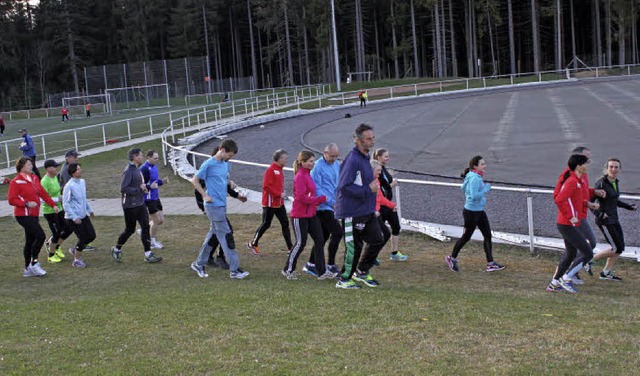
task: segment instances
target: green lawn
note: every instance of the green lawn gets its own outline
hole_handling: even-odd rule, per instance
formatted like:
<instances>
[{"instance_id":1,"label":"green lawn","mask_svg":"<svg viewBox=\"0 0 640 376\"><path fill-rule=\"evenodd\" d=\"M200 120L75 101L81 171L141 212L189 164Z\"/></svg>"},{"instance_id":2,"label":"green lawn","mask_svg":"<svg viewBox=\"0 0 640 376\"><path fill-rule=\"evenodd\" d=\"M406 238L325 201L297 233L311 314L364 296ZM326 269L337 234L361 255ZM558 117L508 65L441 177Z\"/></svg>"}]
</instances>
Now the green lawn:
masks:
<instances>
[{"instance_id":1,"label":"green lawn","mask_svg":"<svg viewBox=\"0 0 640 376\"><path fill-rule=\"evenodd\" d=\"M165 258L160 265L145 265L139 239L134 235L124 247L124 263L115 264L108 252L124 225L122 218L96 218L97 252L85 252L86 270L71 269L69 257L59 265L43 264L48 273L47 277L21 277L23 231L12 218L0 218L4 235L0 263L0 374L70 375L75 374L373 374L377 375L538 374L631 374L640 367L640 317L637 293L640 289L638 264L623 261L617 271L626 280L620 284L589 277L578 295L544 291L557 262L557 254L530 255L522 248L496 246L496 260L508 265L504 272L486 273L480 244L470 244L460 255L462 273L450 273L443 260L453 245L435 242L417 234L403 233L400 248L412 257L408 263L390 263L387 248L381 254L382 265L371 272L382 283L380 288L351 291L336 289L333 281L317 281L305 275L296 281L285 280L279 273L285 261L280 234L273 227L260 243L265 255L254 257L241 245L251 237L260 217L232 215L231 220L236 232L243 268L252 274L244 281L230 280L227 272L210 268L208 279L200 279L189 267L209 226L204 216L169 217L158 235L167 250L157 252ZM299 271L308 256L308 247L298 261Z\"/></svg>"}]
</instances>

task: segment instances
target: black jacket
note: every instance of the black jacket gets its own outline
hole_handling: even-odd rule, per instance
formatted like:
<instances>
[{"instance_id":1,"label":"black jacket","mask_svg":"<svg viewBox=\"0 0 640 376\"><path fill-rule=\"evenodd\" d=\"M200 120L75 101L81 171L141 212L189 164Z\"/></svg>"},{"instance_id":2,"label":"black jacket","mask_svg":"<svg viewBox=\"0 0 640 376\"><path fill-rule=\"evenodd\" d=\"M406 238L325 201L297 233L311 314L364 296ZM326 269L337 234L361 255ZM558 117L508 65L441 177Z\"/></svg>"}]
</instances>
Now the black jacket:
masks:
<instances>
[{"instance_id":1,"label":"black jacket","mask_svg":"<svg viewBox=\"0 0 640 376\"><path fill-rule=\"evenodd\" d=\"M383 167L379 176L380 187L384 196L389 200L392 200L393 196L393 190L390 184L393 182L393 178L384 165Z\"/></svg>"},{"instance_id":2,"label":"black jacket","mask_svg":"<svg viewBox=\"0 0 640 376\"><path fill-rule=\"evenodd\" d=\"M621 207L628 210L634 210L634 206L619 200L619 182L617 178L615 182L617 186L614 186L609 180L607 176L605 175L598 180L595 184L594 189L603 189L606 193L605 198L599 197L594 198L600 203L600 208L597 210L591 210L596 217L596 223L600 225L615 224L619 223L617 207ZM606 213L607 218L603 218Z\"/></svg>"}]
</instances>

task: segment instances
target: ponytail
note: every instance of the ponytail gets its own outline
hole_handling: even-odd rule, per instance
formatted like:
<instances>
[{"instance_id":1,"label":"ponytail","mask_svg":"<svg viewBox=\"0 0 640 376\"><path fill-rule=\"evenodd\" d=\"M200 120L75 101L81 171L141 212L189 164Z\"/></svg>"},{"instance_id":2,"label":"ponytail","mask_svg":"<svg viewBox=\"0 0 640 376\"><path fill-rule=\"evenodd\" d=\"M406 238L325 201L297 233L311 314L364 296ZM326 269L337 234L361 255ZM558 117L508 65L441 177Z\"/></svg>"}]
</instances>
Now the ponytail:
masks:
<instances>
[{"instance_id":1,"label":"ponytail","mask_svg":"<svg viewBox=\"0 0 640 376\"><path fill-rule=\"evenodd\" d=\"M467 168L465 168L465 169L461 175L462 178L465 178L468 173L472 170L479 165L480 160L484 159L483 158L483 157L479 155L475 155L469 162L469 164Z\"/></svg>"},{"instance_id":2,"label":"ponytail","mask_svg":"<svg viewBox=\"0 0 640 376\"><path fill-rule=\"evenodd\" d=\"M302 163L308 161L309 159L314 157L314 153L310 151L306 150L304 150L299 153L297 159L294 161L293 165L294 175L296 174L302 165Z\"/></svg>"}]
</instances>

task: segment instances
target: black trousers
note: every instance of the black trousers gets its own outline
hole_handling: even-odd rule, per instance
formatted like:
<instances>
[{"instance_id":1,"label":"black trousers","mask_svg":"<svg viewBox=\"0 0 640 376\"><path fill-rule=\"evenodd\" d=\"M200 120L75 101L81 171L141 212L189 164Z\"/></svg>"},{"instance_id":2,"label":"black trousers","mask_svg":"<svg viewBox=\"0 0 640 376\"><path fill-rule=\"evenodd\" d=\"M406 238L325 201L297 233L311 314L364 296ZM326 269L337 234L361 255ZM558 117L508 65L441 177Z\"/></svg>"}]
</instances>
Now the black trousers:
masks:
<instances>
[{"instance_id":1,"label":"black trousers","mask_svg":"<svg viewBox=\"0 0 640 376\"><path fill-rule=\"evenodd\" d=\"M296 242L291 250L284 268L284 271L291 272L295 270L298 258L304 249L307 240L309 234L314 242L314 244L312 251L316 261L316 265L319 275L325 274L326 268L324 257L324 243L320 221L316 216L309 218L292 218L293 227L296 238Z\"/></svg>"},{"instance_id":2,"label":"black trousers","mask_svg":"<svg viewBox=\"0 0 640 376\"><path fill-rule=\"evenodd\" d=\"M316 213L321 225L323 237L323 249L327 241L329 241L328 250L328 265L335 265L335 260L337 252L344 234L340 221L336 219L333 211L329 210L322 210L316 212ZM312 251L309 258L309 263L315 264L315 255Z\"/></svg>"},{"instance_id":3,"label":"black trousers","mask_svg":"<svg viewBox=\"0 0 640 376\"><path fill-rule=\"evenodd\" d=\"M391 228L391 234L395 236L399 235L401 228L399 217L397 212L390 208L385 206L380 206L380 217L383 222L387 222Z\"/></svg>"},{"instance_id":4,"label":"black trousers","mask_svg":"<svg viewBox=\"0 0 640 376\"><path fill-rule=\"evenodd\" d=\"M349 280L356 270L366 274L373 265L380 251L385 246L385 241L383 233L380 227L380 221L373 213L365 216L343 218L342 225L344 230L345 250L345 254L344 265L341 271L340 280ZM362 250L364 242L368 243L367 251L362 255Z\"/></svg>"},{"instance_id":5,"label":"black trousers","mask_svg":"<svg viewBox=\"0 0 640 376\"><path fill-rule=\"evenodd\" d=\"M597 225L603 234L607 242L611 245L612 249L616 254L620 254L624 252L625 246L624 235L620 223L616 223L614 224L597 224Z\"/></svg>"},{"instance_id":6,"label":"black trousers","mask_svg":"<svg viewBox=\"0 0 640 376\"><path fill-rule=\"evenodd\" d=\"M285 207L284 205L278 208L263 207L262 218L262 222L256 231L255 235L251 243L257 246L260 239L270 227L274 216L278 219L281 225L283 237L284 237L288 250L292 249L293 245L289 228L289 224Z\"/></svg>"},{"instance_id":7,"label":"black trousers","mask_svg":"<svg viewBox=\"0 0 640 376\"><path fill-rule=\"evenodd\" d=\"M52 243L57 243L61 239L65 240L73 233L73 229L64 218L65 212L62 210L57 213L43 214L46 220L52 233L51 239Z\"/></svg>"},{"instance_id":8,"label":"black trousers","mask_svg":"<svg viewBox=\"0 0 640 376\"><path fill-rule=\"evenodd\" d=\"M46 237L45 233L39 223L39 218L30 216L17 216L16 219L19 224L24 228L25 236L25 244L23 250L25 269L30 265L32 259L37 260L41 249L45 241Z\"/></svg>"},{"instance_id":9,"label":"black trousers","mask_svg":"<svg viewBox=\"0 0 640 376\"><path fill-rule=\"evenodd\" d=\"M141 239L145 253L146 252L150 251L149 215L146 205L141 205L137 207L124 209L125 229L120 235L117 241L117 248L121 249L121 248L134 233L136 229L136 222L141 228Z\"/></svg>"},{"instance_id":10,"label":"black trousers","mask_svg":"<svg viewBox=\"0 0 640 376\"><path fill-rule=\"evenodd\" d=\"M455 244L451 257L456 258L463 247L471 238L476 228L477 227L481 232L484 238L483 245L487 262L493 262L492 249L492 236L489 221L485 211L472 211L465 209L463 210L464 226L464 231L461 238Z\"/></svg>"},{"instance_id":11,"label":"black trousers","mask_svg":"<svg viewBox=\"0 0 640 376\"><path fill-rule=\"evenodd\" d=\"M85 249L86 245L90 243L96 239L96 234L93 226L89 216L82 219L80 224L77 224L70 219L67 219L67 223L71 227L78 238L78 242L76 244L75 249L81 252Z\"/></svg>"},{"instance_id":12,"label":"black trousers","mask_svg":"<svg viewBox=\"0 0 640 376\"><path fill-rule=\"evenodd\" d=\"M566 225L557 224L557 227L564 240L565 246L565 250L559 263L553 279L560 279L569 269L577 254L579 251L586 258L589 260L593 256L593 252L591 246L582 232L577 227Z\"/></svg>"}]
</instances>

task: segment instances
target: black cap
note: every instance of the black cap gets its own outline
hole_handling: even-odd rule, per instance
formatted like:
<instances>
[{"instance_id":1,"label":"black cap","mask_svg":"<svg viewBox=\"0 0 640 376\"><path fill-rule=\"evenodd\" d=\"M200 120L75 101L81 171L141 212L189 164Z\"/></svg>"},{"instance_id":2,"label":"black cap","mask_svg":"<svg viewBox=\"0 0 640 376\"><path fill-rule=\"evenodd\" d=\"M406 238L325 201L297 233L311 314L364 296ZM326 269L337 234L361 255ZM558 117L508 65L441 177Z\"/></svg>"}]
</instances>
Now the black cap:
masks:
<instances>
[{"instance_id":1,"label":"black cap","mask_svg":"<svg viewBox=\"0 0 640 376\"><path fill-rule=\"evenodd\" d=\"M80 155L75 149L71 149L73 150L69 150L65 155L65 157L76 157Z\"/></svg>"},{"instance_id":2,"label":"black cap","mask_svg":"<svg viewBox=\"0 0 640 376\"><path fill-rule=\"evenodd\" d=\"M45 168L54 167L58 167L59 165L55 160L49 159L44 162L44 166Z\"/></svg>"}]
</instances>

